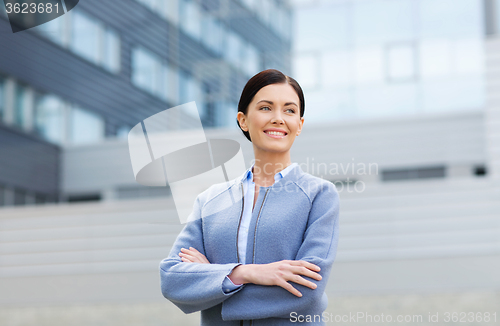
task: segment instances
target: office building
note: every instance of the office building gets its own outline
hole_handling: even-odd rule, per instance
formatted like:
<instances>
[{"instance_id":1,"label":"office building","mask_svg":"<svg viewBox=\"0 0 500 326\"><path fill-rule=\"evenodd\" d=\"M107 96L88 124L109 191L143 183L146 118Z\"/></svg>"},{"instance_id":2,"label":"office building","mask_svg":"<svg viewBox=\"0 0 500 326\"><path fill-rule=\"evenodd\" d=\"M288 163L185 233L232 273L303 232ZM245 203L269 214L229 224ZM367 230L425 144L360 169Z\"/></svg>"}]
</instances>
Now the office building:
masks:
<instances>
[{"instance_id":1,"label":"office building","mask_svg":"<svg viewBox=\"0 0 500 326\"><path fill-rule=\"evenodd\" d=\"M204 128L227 126L236 127L234 117L240 92L248 79L262 69L273 67L286 72L290 72L291 12L287 1L233 0L198 1L192 0L166 1L156 0L96 1L82 1L73 9L57 19L18 33L12 33L3 4L0 13L0 139L2 153L0 164L0 205L17 205L70 200L75 201L95 198L84 195L71 197L60 192L60 172L61 149L70 146L98 143L109 138L125 138L132 127L149 116L180 104L195 100ZM178 119L164 122L170 130L190 128L190 113Z\"/></svg>"}]
</instances>

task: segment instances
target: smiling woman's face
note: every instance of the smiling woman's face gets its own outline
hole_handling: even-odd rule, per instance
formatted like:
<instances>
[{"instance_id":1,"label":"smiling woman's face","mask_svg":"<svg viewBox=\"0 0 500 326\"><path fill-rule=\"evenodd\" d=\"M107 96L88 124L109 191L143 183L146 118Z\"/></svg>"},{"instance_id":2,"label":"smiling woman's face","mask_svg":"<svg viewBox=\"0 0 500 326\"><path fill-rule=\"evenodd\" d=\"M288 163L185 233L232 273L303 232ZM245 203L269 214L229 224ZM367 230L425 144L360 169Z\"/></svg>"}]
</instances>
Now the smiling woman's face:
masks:
<instances>
[{"instance_id":1,"label":"smiling woman's face","mask_svg":"<svg viewBox=\"0 0 500 326\"><path fill-rule=\"evenodd\" d=\"M300 134L304 120L300 115L300 103L299 98L293 87L285 83L267 85L259 90L248 107L246 115L238 111L238 120L242 129L249 132L252 143L260 150L274 152L284 152L289 151L294 141L296 136Z\"/></svg>"}]
</instances>

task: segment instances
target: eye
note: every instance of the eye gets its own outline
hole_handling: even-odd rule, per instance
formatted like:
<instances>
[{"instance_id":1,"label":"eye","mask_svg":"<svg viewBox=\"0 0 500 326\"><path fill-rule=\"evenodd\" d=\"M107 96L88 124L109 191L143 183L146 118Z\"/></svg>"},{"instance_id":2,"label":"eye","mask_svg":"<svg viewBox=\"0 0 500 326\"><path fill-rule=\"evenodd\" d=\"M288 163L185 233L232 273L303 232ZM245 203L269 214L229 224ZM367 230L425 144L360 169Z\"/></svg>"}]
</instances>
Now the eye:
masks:
<instances>
[{"instance_id":1,"label":"eye","mask_svg":"<svg viewBox=\"0 0 500 326\"><path fill-rule=\"evenodd\" d=\"M267 109L271 110L270 109L270 108L266 106L262 107L261 106L260 110Z\"/></svg>"},{"instance_id":2,"label":"eye","mask_svg":"<svg viewBox=\"0 0 500 326\"><path fill-rule=\"evenodd\" d=\"M295 110L290 108L286 110L289 111L294 114L295 112Z\"/></svg>"}]
</instances>

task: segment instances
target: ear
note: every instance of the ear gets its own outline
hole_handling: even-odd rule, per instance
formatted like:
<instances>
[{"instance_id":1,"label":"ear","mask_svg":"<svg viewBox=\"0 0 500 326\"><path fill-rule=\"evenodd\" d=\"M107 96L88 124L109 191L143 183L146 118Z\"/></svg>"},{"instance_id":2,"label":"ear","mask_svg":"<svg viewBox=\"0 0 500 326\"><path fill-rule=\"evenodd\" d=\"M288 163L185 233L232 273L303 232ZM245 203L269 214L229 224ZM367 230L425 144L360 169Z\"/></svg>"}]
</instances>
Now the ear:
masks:
<instances>
[{"instance_id":1,"label":"ear","mask_svg":"<svg viewBox=\"0 0 500 326\"><path fill-rule=\"evenodd\" d=\"M301 132L303 125L304 121L304 117L301 117L300 120L299 127L297 131L296 136L300 136L299 135Z\"/></svg>"},{"instance_id":2,"label":"ear","mask_svg":"<svg viewBox=\"0 0 500 326\"><path fill-rule=\"evenodd\" d=\"M246 124L246 117L244 113L240 111L237 114L237 119L240 125L240 128L244 131L248 131L248 126Z\"/></svg>"}]
</instances>

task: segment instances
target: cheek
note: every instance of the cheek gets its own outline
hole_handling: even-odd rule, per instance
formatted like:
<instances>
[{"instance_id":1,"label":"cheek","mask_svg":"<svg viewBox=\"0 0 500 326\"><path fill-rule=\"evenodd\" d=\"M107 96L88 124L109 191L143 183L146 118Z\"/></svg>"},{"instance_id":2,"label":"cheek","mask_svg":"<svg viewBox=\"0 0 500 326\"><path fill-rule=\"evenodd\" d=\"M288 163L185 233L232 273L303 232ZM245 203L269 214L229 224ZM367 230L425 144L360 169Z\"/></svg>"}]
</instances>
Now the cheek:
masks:
<instances>
[{"instance_id":1,"label":"cheek","mask_svg":"<svg viewBox=\"0 0 500 326\"><path fill-rule=\"evenodd\" d=\"M265 125L264 117L258 114L254 114L256 115L252 116L251 122L249 122L249 124L252 128L254 133L255 132L259 132Z\"/></svg>"},{"instance_id":2,"label":"cheek","mask_svg":"<svg viewBox=\"0 0 500 326\"><path fill-rule=\"evenodd\" d=\"M294 119L290 119L287 123L290 130L290 131L295 133L299 128L299 121Z\"/></svg>"}]
</instances>

